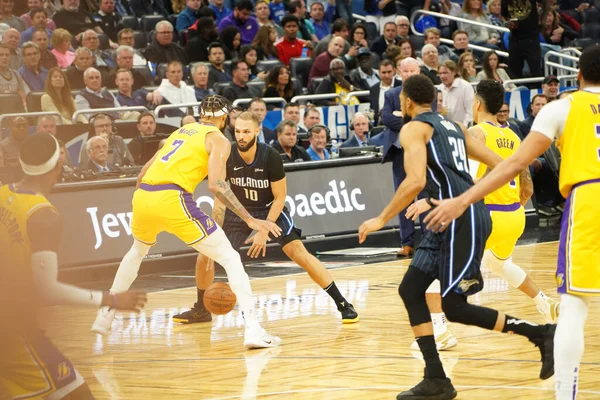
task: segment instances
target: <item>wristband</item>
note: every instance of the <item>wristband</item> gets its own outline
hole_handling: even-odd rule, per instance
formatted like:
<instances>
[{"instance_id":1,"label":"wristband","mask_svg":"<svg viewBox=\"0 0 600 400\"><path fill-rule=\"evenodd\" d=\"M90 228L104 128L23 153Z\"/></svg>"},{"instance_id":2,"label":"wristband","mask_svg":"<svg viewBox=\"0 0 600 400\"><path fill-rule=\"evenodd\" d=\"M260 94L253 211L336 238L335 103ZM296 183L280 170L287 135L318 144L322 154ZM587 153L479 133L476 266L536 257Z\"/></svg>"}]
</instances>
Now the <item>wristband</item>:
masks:
<instances>
[{"instance_id":1,"label":"wristband","mask_svg":"<svg viewBox=\"0 0 600 400\"><path fill-rule=\"evenodd\" d=\"M428 198L425 198L426 203L432 208L433 208L437 207L431 202L431 198L430 197L426 197Z\"/></svg>"}]
</instances>

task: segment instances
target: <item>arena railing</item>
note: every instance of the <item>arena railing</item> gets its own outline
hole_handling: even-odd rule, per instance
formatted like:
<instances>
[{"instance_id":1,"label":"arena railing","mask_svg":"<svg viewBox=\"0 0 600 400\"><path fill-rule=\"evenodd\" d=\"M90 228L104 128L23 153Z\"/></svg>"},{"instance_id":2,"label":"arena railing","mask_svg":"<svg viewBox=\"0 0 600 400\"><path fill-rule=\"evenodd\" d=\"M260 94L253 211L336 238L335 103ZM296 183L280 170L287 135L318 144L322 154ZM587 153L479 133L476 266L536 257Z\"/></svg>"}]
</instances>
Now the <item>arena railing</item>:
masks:
<instances>
[{"instance_id":1,"label":"arena railing","mask_svg":"<svg viewBox=\"0 0 600 400\"><path fill-rule=\"evenodd\" d=\"M344 99L347 105L348 104L352 96L360 97L361 96L368 96L370 95L370 91L368 90L360 90L362 91L357 91L349 92Z\"/></svg>"},{"instance_id":2,"label":"arena railing","mask_svg":"<svg viewBox=\"0 0 600 400\"><path fill-rule=\"evenodd\" d=\"M359 20L365 22L366 22L366 17L362 15L354 13L352 15L355 20Z\"/></svg>"},{"instance_id":3,"label":"arena railing","mask_svg":"<svg viewBox=\"0 0 600 400\"><path fill-rule=\"evenodd\" d=\"M183 108L200 106L201 102L197 102L193 103L171 104L160 105L158 106L154 109L154 114L157 119L160 115L160 112L163 110L179 108Z\"/></svg>"},{"instance_id":4,"label":"arena railing","mask_svg":"<svg viewBox=\"0 0 600 400\"><path fill-rule=\"evenodd\" d=\"M415 27L415 23L420 15L426 15L438 18L441 18L463 23L478 26L485 27L489 29L501 32L511 32L508 28L493 25L470 20L445 14L423 10L415 10L410 19L411 29L414 34L418 36L424 36L424 34L417 31ZM489 48L473 44L469 44L467 48L484 52L492 50ZM502 57L508 58L509 54L508 52L496 50L497 54ZM446 44L453 45L453 41L445 38L440 38L440 42Z\"/></svg>"},{"instance_id":5,"label":"arena railing","mask_svg":"<svg viewBox=\"0 0 600 400\"><path fill-rule=\"evenodd\" d=\"M108 108L88 109L76 110L72 117L72 121L74 124L77 123L77 119L79 115L84 114L111 113L114 112L120 113L126 111L126 112L135 111L141 111L150 112L147 108L143 106L135 106L131 107L114 107Z\"/></svg>"},{"instance_id":6,"label":"arena railing","mask_svg":"<svg viewBox=\"0 0 600 400\"><path fill-rule=\"evenodd\" d=\"M284 105L284 107L287 103L287 102L284 98L280 97L275 97L271 98L260 98L266 103L280 103ZM253 99L251 98L239 98L241 99L237 99L233 102L233 106L236 106L250 103Z\"/></svg>"},{"instance_id":7,"label":"arena railing","mask_svg":"<svg viewBox=\"0 0 600 400\"><path fill-rule=\"evenodd\" d=\"M56 122L62 124L62 117L59 112L55 111L48 111L46 112L38 112L20 113L4 114L0 114L0 128L2 125L2 120L6 118L10 118L23 117L27 118L30 117L38 117L48 115L54 115L58 116L58 121Z\"/></svg>"},{"instance_id":8,"label":"arena railing","mask_svg":"<svg viewBox=\"0 0 600 400\"><path fill-rule=\"evenodd\" d=\"M579 56L574 56L560 52L552 51L548 51L544 56L545 75L555 75L554 71L557 70L556 74L565 71L578 73L578 68L571 66L572 65L578 65L579 61ZM550 61L550 57L558 58L559 62ZM569 60L571 65L566 65L561 62L565 60Z\"/></svg>"},{"instance_id":9,"label":"arena railing","mask_svg":"<svg viewBox=\"0 0 600 400\"><path fill-rule=\"evenodd\" d=\"M503 84L505 88L510 84L520 85L522 84L542 82L546 78L544 77L530 77L532 78L513 79L504 81ZM562 83L563 80L572 79L577 78L577 75L565 75L561 76L557 76L557 79Z\"/></svg>"},{"instance_id":10,"label":"arena railing","mask_svg":"<svg viewBox=\"0 0 600 400\"><path fill-rule=\"evenodd\" d=\"M313 100L335 99L336 98L340 100L341 101L343 100L341 96L341 95L334 93L327 93L325 94L301 95L294 96L291 100L290 102L303 102Z\"/></svg>"}]
</instances>

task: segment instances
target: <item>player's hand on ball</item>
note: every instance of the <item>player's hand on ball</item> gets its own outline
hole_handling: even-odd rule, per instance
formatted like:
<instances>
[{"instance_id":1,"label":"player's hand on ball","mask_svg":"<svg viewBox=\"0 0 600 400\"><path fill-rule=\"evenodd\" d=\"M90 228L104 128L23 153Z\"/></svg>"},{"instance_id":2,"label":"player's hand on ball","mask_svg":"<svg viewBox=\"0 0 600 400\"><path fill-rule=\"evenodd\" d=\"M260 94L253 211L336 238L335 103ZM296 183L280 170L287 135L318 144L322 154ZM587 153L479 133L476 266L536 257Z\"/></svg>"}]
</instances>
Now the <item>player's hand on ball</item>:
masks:
<instances>
[{"instance_id":1,"label":"player's hand on ball","mask_svg":"<svg viewBox=\"0 0 600 400\"><path fill-rule=\"evenodd\" d=\"M103 293L102 305L107 306L123 311L140 311L144 306L147 302L147 294L142 292L136 292L130 291L125 293L110 294L107 292Z\"/></svg>"},{"instance_id":2,"label":"player's hand on ball","mask_svg":"<svg viewBox=\"0 0 600 400\"><path fill-rule=\"evenodd\" d=\"M261 253L264 258L266 254L266 245L268 240L268 234L261 232L257 232L256 234L248 238L245 242L245 244L253 243L252 244L247 253L248 256L252 258L258 258Z\"/></svg>"},{"instance_id":3,"label":"player's hand on ball","mask_svg":"<svg viewBox=\"0 0 600 400\"><path fill-rule=\"evenodd\" d=\"M381 229L385 224L381 218L377 217L377 218L370 219L362 223L359 229L359 243L362 244L366 239L369 233L377 231Z\"/></svg>"},{"instance_id":4,"label":"player's hand on ball","mask_svg":"<svg viewBox=\"0 0 600 400\"><path fill-rule=\"evenodd\" d=\"M454 220L462 215L468 206L462 203L460 196L455 198L440 201L435 199L431 199L432 203L436 206L427 216L424 220L427 225L427 229L436 232L442 232L446 230L453 220Z\"/></svg>"},{"instance_id":5,"label":"player's hand on ball","mask_svg":"<svg viewBox=\"0 0 600 400\"><path fill-rule=\"evenodd\" d=\"M279 237L282 231L280 227L274 223L269 221L252 218L247 224L251 229L268 234L270 233L273 237Z\"/></svg>"},{"instance_id":6,"label":"player's hand on ball","mask_svg":"<svg viewBox=\"0 0 600 400\"><path fill-rule=\"evenodd\" d=\"M412 204L407 208L406 217L415 221L420 214L429 210L431 207L426 201L425 199L420 199Z\"/></svg>"}]
</instances>

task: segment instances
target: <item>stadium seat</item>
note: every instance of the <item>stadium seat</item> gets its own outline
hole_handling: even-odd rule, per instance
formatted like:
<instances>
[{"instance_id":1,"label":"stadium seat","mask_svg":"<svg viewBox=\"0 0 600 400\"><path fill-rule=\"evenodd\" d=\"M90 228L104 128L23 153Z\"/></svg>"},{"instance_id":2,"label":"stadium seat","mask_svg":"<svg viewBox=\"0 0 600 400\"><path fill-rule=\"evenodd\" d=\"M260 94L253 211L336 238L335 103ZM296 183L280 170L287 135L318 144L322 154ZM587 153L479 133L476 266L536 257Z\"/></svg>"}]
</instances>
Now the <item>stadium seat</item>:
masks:
<instances>
[{"instance_id":1,"label":"stadium seat","mask_svg":"<svg viewBox=\"0 0 600 400\"><path fill-rule=\"evenodd\" d=\"M376 24L372 22L363 22L362 25L364 25L366 30L367 38L368 42L372 42L373 41L379 36L380 36L379 31Z\"/></svg>"},{"instance_id":2,"label":"stadium seat","mask_svg":"<svg viewBox=\"0 0 600 400\"><path fill-rule=\"evenodd\" d=\"M586 23L581 26L581 36L585 38L589 38L598 40L599 38L600 40L600 23L598 22L592 22L590 23Z\"/></svg>"},{"instance_id":3,"label":"stadium seat","mask_svg":"<svg viewBox=\"0 0 600 400\"><path fill-rule=\"evenodd\" d=\"M167 63L162 63L157 66L156 75L156 77L159 82L163 79L166 78L167 67Z\"/></svg>"},{"instance_id":4,"label":"stadium seat","mask_svg":"<svg viewBox=\"0 0 600 400\"><path fill-rule=\"evenodd\" d=\"M146 82L150 83L154 82L154 78L150 70L147 66L141 65L134 65L132 69L140 73L144 78Z\"/></svg>"},{"instance_id":5,"label":"stadium seat","mask_svg":"<svg viewBox=\"0 0 600 400\"><path fill-rule=\"evenodd\" d=\"M137 49L143 49L147 47L148 45L148 41L147 36L144 32L137 30L135 31L134 32L134 48Z\"/></svg>"},{"instance_id":6,"label":"stadium seat","mask_svg":"<svg viewBox=\"0 0 600 400\"><path fill-rule=\"evenodd\" d=\"M309 90L310 94L314 94L322 81L323 81L324 77L316 77L311 80Z\"/></svg>"},{"instance_id":7,"label":"stadium seat","mask_svg":"<svg viewBox=\"0 0 600 400\"><path fill-rule=\"evenodd\" d=\"M110 45L108 36L106 34L100 33L99 32L98 36L100 43L100 47L99 45L100 50L106 50L110 49Z\"/></svg>"},{"instance_id":8,"label":"stadium seat","mask_svg":"<svg viewBox=\"0 0 600 400\"><path fill-rule=\"evenodd\" d=\"M583 23L585 24L597 22L600 22L600 10L599 10L595 8L588 8L587 10L583 11Z\"/></svg>"},{"instance_id":9,"label":"stadium seat","mask_svg":"<svg viewBox=\"0 0 600 400\"><path fill-rule=\"evenodd\" d=\"M283 64L278 60L262 60L257 62L257 69L260 71L271 71L278 66L280 66Z\"/></svg>"},{"instance_id":10,"label":"stadium seat","mask_svg":"<svg viewBox=\"0 0 600 400\"><path fill-rule=\"evenodd\" d=\"M577 38L579 39L575 39L573 46L578 48L585 49L585 48L593 45L598 44L599 41L594 39L588 38Z\"/></svg>"},{"instance_id":11,"label":"stadium seat","mask_svg":"<svg viewBox=\"0 0 600 400\"><path fill-rule=\"evenodd\" d=\"M252 87L258 90L261 93L261 97L264 92L265 88L265 82L260 80L258 81L248 82L247 85L248 87Z\"/></svg>"},{"instance_id":12,"label":"stadium seat","mask_svg":"<svg viewBox=\"0 0 600 400\"><path fill-rule=\"evenodd\" d=\"M148 33L155 30L155 27L157 23L163 20L167 20L168 22L168 19L161 15L145 15L141 17L140 23L140 27L142 31Z\"/></svg>"},{"instance_id":13,"label":"stadium seat","mask_svg":"<svg viewBox=\"0 0 600 400\"><path fill-rule=\"evenodd\" d=\"M223 94L224 89L230 85L230 82L216 82L213 87L214 90L216 94L221 95Z\"/></svg>"},{"instance_id":14,"label":"stadium seat","mask_svg":"<svg viewBox=\"0 0 600 400\"><path fill-rule=\"evenodd\" d=\"M415 50L420 52L425 43L424 44L425 36L412 35L410 37L409 35L409 40Z\"/></svg>"},{"instance_id":15,"label":"stadium seat","mask_svg":"<svg viewBox=\"0 0 600 400\"><path fill-rule=\"evenodd\" d=\"M25 112L22 101L20 95L16 94L0 94L0 110L2 110L2 114L23 113Z\"/></svg>"},{"instance_id":16,"label":"stadium seat","mask_svg":"<svg viewBox=\"0 0 600 400\"><path fill-rule=\"evenodd\" d=\"M303 87L308 87L308 77L312 66L315 61L311 58L305 58L297 57L295 58L291 58L290 63L290 74L300 80Z\"/></svg>"},{"instance_id":17,"label":"stadium seat","mask_svg":"<svg viewBox=\"0 0 600 400\"><path fill-rule=\"evenodd\" d=\"M304 93L303 87L298 79L294 77L291 77L292 83L294 89L294 93L297 95L298 95L308 94L308 90L306 87L306 93Z\"/></svg>"},{"instance_id":18,"label":"stadium seat","mask_svg":"<svg viewBox=\"0 0 600 400\"><path fill-rule=\"evenodd\" d=\"M223 64L223 68L227 71L231 73L232 71L232 60L225 60Z\"/></svg>"},{"instance_id":19,"label":"stadium seat","mask_svg":"<svg viewBox=\"0 0 600 400\"><path fill-rule=\"evenodd\" d=\"M139 24L138 19L134 16L122 16L122 21L124 28L128 28L134 30L134 31L139 29Z\"/></svg>"},{"instance_id":20,"label":"stadium seat","mask_svg":"<svg viewBox=\"0 0 600 400\"><path fill-rule=\"evenodd\" d=\"M42 91L40 92L32 92L28 93L26 97L26 101L28 112L40 112L42 111L41 106L41 97L46 93Z\"/></svg>"}]
</instances>

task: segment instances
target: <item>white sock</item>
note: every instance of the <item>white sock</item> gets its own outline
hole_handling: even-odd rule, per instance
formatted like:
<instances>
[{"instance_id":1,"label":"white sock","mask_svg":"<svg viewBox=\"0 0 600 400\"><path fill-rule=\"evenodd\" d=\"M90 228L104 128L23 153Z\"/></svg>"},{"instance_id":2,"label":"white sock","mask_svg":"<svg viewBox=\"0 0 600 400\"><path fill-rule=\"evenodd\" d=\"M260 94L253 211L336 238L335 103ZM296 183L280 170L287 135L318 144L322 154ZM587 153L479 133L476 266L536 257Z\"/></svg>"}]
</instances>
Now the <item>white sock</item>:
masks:
<instances>
[{"instance_id":1,"label":"white sock","mask_svg":"<svg viewBox=\"0 0 600 400\"><path fill-rule=\"evenodd\" d=\"M560 315L554 341L555 373L555 392L557 400L571 400L575 399L577 394L578 376L580 365L584 350L584 327L588 314L589 298L576 296L568 294L561 294Z\"/></svg>"},{"instance_id":2,"label":"white sock","mask_svg":"<svg viewBox=\"0 0 600 400\"><path fill-rule=\"evenodd\" d=\"M131 248L123 258L120 264L112 285L110 292L115 293L122 293L128 291L138 274L139 269L143 259L148 253L151 247L151 246L142 243L134 239L134 242Z\"/></svg>"},{"instance_id":3,"label":"white sock","mask_svg":"<svg viewBox=\"0 0 600 400\"><path fill-rule=\"evenodd\" d=\"M446 332L447 328L445 315L442 311L442 313L431 313L431 316L433 325L434 335L437 336Z\"/></svg>"},{"instance_id":4,"label":"white sock","mask_svg":"<svg viewBox=\"0 0 600 400\"><path fill-rule=\"evenodd\" d=\"M533 298L532 299L535 304L540 308L546 312L549 306L549 305L547 296L540 290L538 294Z\"/></svg>"}]
</instances>

